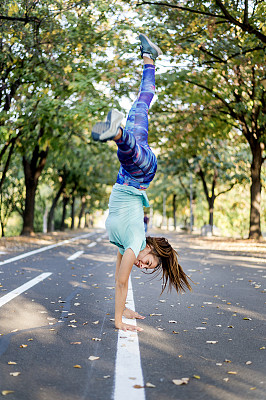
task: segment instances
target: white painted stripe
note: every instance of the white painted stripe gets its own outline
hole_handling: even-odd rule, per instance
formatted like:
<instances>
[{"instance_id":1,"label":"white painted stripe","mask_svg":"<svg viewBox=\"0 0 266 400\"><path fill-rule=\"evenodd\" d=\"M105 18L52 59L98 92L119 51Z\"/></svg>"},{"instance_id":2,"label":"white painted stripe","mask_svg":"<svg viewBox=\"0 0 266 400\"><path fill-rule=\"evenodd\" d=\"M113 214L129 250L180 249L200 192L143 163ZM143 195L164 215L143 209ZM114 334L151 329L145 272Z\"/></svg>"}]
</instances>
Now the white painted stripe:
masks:
<instances>
[{"instance_id":1,"label":"white painted stripe","mask_svg":"<svg viewBox=\"0 0 266 400\"><path fill-rule=\"evenodd\" d=\"M91 236L99 232L91 232L93 233L86 234L79 236L51 245L40 248L17 256L0 262L0 265L2 265L16 261L44 251L49 250L56 247L61 246L68 243L78 240L82 238L86 238Z\"/></svg>"},{"instance_id":2,"label":"white painted stripe","mask_svg":"<svg viewBox=\"0 0 266 400\"><path fill-rule=\"evenodd\" d=\"M141 365L138 336L137 332L119 330L118 334L117 353L116 357L115 378L114 400L121 400L126 397L126 400L145 400L145 392L144 388L135 389L134 385L144 386L144 382ZM128 286L127 305L130 309L135 310L131 278L129 278ZM136 325L136 320L129 320L123 317L123 321L132 325ZM132 376L137 379L132 380Z\"/></svg>"},{"instance_id":3,"label":"white painted stripe","mask_svg":"<svg viewBox=\"0 0 266 400\"><path fill-rule=\"evenodd\" d=\"M95 242L93 242L88 245L89 248L93 247L98 243Z\"/></svg>"},{"instance_id":4,"label":"white painted stripe","mask_svg":"<svg viewBox=\"0 0 266 400\"><path fill-rule=\"evenodd\" d=\"M26 291L32 287L45 279L51 275L53 274L50 272L46 273L43 273L31 280L17 288L5 295L0 298L0 307L2 306L16 297Z\"/></svg>"},{"instance_id":5,"label":"white painted stripe","mask_svg":"<svg viewBox=\"0 0 266 400\"><path fill-rule=\"evenodd\" d=\"M67 258L67 260L72 261L70 260L74 260L84 253L84 251L79 251L75 253L74 254Z\"/></svg>"}]
</instances>

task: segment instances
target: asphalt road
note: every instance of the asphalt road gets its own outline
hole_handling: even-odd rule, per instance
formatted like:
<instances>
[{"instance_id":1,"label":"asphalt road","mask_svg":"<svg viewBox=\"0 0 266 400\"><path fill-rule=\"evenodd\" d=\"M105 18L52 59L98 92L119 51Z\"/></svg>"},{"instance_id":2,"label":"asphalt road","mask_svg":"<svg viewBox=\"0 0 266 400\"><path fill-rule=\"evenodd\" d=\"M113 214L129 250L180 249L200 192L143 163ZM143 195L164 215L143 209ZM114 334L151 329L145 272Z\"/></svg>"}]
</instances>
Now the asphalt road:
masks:
<instances>
[{"instance_id":1,"label":"asphalt road","mask_svg":"<svg viewBox=\"0 0 266 400\"><path fill-rule=\"evenodd\" d=\"M265 327L266 261L264 257L247 255L237 252L199 248L186 235L166 234L179 251L181 264L193 281L193 292L179 295L173 292L160 295L161 285L159 278L152 279L136 268L132 271L132 284L136 310L147 317L138 323L145 330L138 334L139 347L144 386L149 382L155 387L138 388L137 378L130 373L131 362L122 365L128 375L127 380L133 388L134 399L139 399L141 390L147 400L221 400L266 399L266 331ZM89 237L66 243L0 266L0 392L13 391L5 395L11 400L113 400L116 375L116 360L118 335L123 342L123 333L114 330L114 279L116 248L108 243L105 231L91 231ZM52 273L9 301L6 295L44 273ZM189 377L188 384L176 385L172 381ZM1 255L0 261L5 261L19 254L15 253ZM119 399L133 400L132 394L126 391ZM91 356L99 358L90 361ZM75 259L67 260L75 254ZM123 349L127 352L127 343Z\"/></svg>"}]
</instances>

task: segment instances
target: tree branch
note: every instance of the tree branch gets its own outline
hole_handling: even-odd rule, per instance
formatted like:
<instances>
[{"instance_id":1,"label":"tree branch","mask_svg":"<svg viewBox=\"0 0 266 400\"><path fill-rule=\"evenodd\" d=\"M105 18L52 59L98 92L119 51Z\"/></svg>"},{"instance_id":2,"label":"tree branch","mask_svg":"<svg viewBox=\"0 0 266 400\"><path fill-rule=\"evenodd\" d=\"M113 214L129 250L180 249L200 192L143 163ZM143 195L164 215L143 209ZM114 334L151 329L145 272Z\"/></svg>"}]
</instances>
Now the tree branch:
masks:
<instances>
[{"instance_id":1,"label":"tree branch","mask_svg":"<svg viewBox=\"0 0 266 400\"><path fill-rule=\"evenodd\" d=\"M233 182L235 183L231 184L229 188L225 190L220 192L215 196L216 198L222 194L223 194L230 191L237 183L238 182Z\"/></svg>"},{"instance_id":2,"label":"tree branch","mask_svg":"<svg viewBox=\"0 0 266 400\"><path fill-rule=\"evenodd\" d=\"M238 26L245 32L251 33L253 34L264 43L266 43L266 35L265 35L254 27L248 21L240 22L232 16L224 5L221 0L216 0L216 5L220 8L224 15L205 12L189 8L171 4L160 2L154 2L142 0L142 3L138 3L138 5L147 5L145 4L151 5L164 6L190 12L196 14L204 15L216 18L220 18L226 20L234 25Z\"/></svg>"},{"instance_id":3,"label":"tree branch","mask_svg":"<svg viewBox=\"0 0 266 400\"><path fill-rule=\"evenodd\" d=\"M224 5L221 0L216 0L216 5L220 8L224 15L226 19L234 25L236 25L240 27L243 31L250 33L252 33L263 42L266 43L266 35L259 31L248 22L248 18L245 22L245 14L244 17L244 23L240 22L232 16ZM245 3L249 3L246 0L245 1ZM246 9L245 12L247 12Z\"/></svg>"},{"instance_id":4,"label":"tree branch","mask_svg":"<svg viewBox=\"0 0 266 400\"><path fill-rule=\"evenodd\" d=\"M232 117L237 119L237 114L235 112L225 100L220 96L216 93L210 88L206 86L190 80L191 79L184 79L189 83L193 84L204 89L215 96L218 99L228 108L229 112Z\"/></svg>"},{"instance_id":5,"label":"tree branch","mask_svg":"<svg viewBox=\"0 0 266 400\"><path fill-rule=\"evenodd\" d=\"M38 22L39 20L37 18L33 17L27 17L29 16L23 17L15 17L0 15L0 20L15 21L20 22L24 22L26 24L30 22Z\"/></svg>"},{"instance_id":6,"label":"tree branch","mask_svg":"<svg viewBox=\"0 0 266 400\"><path fill-rule=\"evenodd\" d=\"M196 10L191 8L185 7L180 6L167 3L159 2L154 2L143 0L142 1L142 3L138 3L138 5L146 5L146 4L150 5L154 5L165 6L171 8L179 9L184 11L188 11L192 13L209 16L217 18L221 17L219 18L225 19L225 16L223 15L219 15L207 12Z\"/></svg>"}]
</instances>

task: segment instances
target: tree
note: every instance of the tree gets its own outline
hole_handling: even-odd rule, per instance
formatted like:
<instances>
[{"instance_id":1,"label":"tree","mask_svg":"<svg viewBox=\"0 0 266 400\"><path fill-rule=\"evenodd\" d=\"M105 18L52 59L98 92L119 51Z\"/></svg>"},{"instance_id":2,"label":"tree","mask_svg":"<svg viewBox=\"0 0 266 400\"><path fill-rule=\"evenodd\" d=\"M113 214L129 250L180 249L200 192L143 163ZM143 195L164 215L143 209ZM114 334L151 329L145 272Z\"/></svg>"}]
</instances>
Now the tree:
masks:
<instances>
[{"instance_id":1,"label":"tree","mask_svg":"<svg viewBox=\"0 0 266 400\"><path fill-rule=\"evenodd\" d=\"M261 209L261 168L265 158L264 154L266 141L266 124L265 119L266 101L264 57L265 49L265 34L263 22L263 17L266 7L264 2L236 2L232 1L224 2L215 0L208 2L195 0L190 2L188 7L172 2L138 1L142 14L145 7L150 8L146 18L152 30L156 25L154 32L171 60L178 64L178 69L172 69L169 78L169 82L187 83L182 87L184 91L200 89L201 96L186 105L194 114L195 104L202 110L202 118L207 112L215 118L215 113L230 126L237 128L249 145L252 157L250 170L251 180L250 224L249 238L257 239L261 237L260 217Z\"/></svg>"},{"instance_id":2,"label":"tree","mask_svg":"<svg viewBox=\"0 0 266 400\"><path fill-rule=\"evenodd\" d=\"M96 86L108 69L105 50L117 35L107 20L116 10L115 2L105 3L99 0L90 5L86 2L70 0L62 3L49 1L41 4L31 1L26 4L22 1L8 1L0 7L0 19L3 23L0 27L0 43L2 50L0 57L1 71L0 98L0 128L4 135L0 150L1 159L4 163L0 184L4 181L13 152L18 150L22 156L25 175L26 194L22 235L33 233L35 196L40 176L45 169L48 153L52 153L57 147L63 148L72 136L80 136L88 145L88 128L97 116L117 101L113 100ZM113 79L117 75L113 72ZM97 54L98 61L94 55Z\"/></svg>"}]
</instances>

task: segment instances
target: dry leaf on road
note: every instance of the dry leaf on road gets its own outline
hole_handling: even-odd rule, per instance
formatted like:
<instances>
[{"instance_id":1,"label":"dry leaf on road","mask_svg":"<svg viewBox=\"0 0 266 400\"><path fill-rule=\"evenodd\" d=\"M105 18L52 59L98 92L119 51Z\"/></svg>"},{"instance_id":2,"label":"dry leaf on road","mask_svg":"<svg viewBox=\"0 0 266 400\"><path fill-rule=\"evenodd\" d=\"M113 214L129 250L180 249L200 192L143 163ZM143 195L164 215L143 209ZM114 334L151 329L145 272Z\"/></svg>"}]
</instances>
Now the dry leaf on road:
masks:
<instances>
[{"instance_id":1,"label":"dry leaf on road","mask_svg":"<svg viewBox=\"0 0 266 400\"><path fill-rule=\"evenodd\" d=\"M101 357L92 356L91 355L88 359L91 361L97 360Z\"/></svg>"},{"instance_id":2,"label":"dry leaf on road","mask_svg":"<svg viewBox=\"0 0 266 400\"><path fill-rule=\"evenodd\" d=\"M188 384L189 380L189 378L182 378L180 379L175 379L171 381L176 385L179 385Z\"/></svg>"},{"instance_id":3,"label":"dry leaf on road","mask_svg":"<svg viewBox=\"0 0 266 400\"><path fill-rule=\"evenodd\" d=\"M155 388L156 386L149 382L147 382L145 386L146 387L151 388Z\"/></svg>"},{"instance_id":4,"label":"dry leaf on road","mask_svg":"<svg viewBox=\"0 0 266 400\"><path fill-rule=\"evenodd\" d=\"M8 390L4 390L0 393L4 396L12 393L14 393L14 391Z\"/></svg>"},{"instance_id":5,"label":"dry leaf on road","mask_svg":"<svg viewBox=\"0 0 266 400\"><path fill-rule=\"evenodd\" d=\"M20 372L11 372L10 374L11 376L15 376L15 377L20 375L22 373Z\"/></svg>"}]
</instances>

